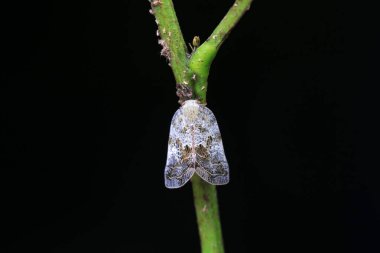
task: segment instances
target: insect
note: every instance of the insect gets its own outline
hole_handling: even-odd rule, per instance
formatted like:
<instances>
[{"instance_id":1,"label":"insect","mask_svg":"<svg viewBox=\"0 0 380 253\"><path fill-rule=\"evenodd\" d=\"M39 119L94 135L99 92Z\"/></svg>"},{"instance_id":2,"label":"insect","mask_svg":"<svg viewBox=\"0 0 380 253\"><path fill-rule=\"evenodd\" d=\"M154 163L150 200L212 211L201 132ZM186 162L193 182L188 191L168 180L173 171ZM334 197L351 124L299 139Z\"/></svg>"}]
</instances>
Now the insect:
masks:
<instances>
[{"instance_id":1,"label":"insect","mask_svg":"<svg viewBox=\"0 0 380 253\"><path fill-rule=\"evenodd\" d=\"M178 188L183 186L196 173L204 180L213 185L221 185L229 183L229 167L226 158L218 125L215 117L211 110L204 105L200 104L197 100L186 100L173 116L170 129L167 158L164 175L165 179L165 186L168 188Z\"/></svg>"}]
</instances>

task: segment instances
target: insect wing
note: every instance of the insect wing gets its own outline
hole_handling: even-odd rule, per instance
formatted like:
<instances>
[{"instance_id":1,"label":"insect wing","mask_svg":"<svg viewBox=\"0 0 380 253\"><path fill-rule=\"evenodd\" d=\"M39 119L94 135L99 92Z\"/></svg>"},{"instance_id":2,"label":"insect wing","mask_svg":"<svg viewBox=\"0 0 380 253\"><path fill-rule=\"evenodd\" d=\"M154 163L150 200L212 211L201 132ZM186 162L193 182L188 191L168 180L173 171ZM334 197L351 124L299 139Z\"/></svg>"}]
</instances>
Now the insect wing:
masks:
<instances>
[{"instance_id":1,"label":"insect wing","mask_svg":"<svg viewBox=\"0 0 380 253\"><path fill-rule=\"evenodd\" d=\"M183 186L187 182L188 182L193 175L195 171L194 166L190 166L190 164L185 156L186 152L185 143L182 142L186 139L182 130L185 123L182 108L181 106L176 112L173 117L170 128L167 158L164 175L165 179L165 186L168 188L178 188Z\"/></svg>"},{"instance_id":2,"label":"insect wing","mask_svg":"<svg viewBox=\"0 0 380 253\"><path fill-rule=\"evenodd\" d=\"M204 106L200 106L200 120L197 128L200 129L199 136L199 144L195 147L196 151L197 159L195 171L203 179L209 183L215 185L221 185L229 183L229 166L225 155L221 136L219 128L215 117L211 110Z\"/></svg>"}]
</instances>

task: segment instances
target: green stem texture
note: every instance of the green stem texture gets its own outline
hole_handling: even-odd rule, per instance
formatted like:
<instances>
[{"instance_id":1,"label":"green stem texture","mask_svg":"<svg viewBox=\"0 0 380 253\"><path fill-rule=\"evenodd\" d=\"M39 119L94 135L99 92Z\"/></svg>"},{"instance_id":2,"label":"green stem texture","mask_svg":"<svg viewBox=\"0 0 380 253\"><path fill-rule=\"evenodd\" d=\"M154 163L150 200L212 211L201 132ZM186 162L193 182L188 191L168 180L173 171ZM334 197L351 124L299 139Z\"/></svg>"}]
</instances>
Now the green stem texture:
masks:
<instances>
[{"instance_id":1,"label":"green stem texture","mask_svg":"<svg viewBox=\"0 0 380 253\"><path fill-rule=\"evenodd\" d=\"M160 37L159 43L164 48L160 53L169 60L176 82L180 84L184 84L189 83L188 76L189 76L187 64L188 63L187 52L187 48L180 28L173 4L171 0L150 0L151 6L151 13L155 16L155 20L158 26L158 34Z\"/></svg>"},{"instance_id":2,"label":"green stem texture","mask_svg":"<svg viewBox=\"0 0 380 253\"><path fill-rule=\"evenodd\" d=\"M224 253L223 239L221 225L219 215L218 206L217 191L215 186L207 183L202 180L198 175L194 175L191 181L192 181L194 201L195 206L199 232L200 235L202 252L205 253Z\"/></svg>"},{"instance_id":3,"label":"green stem texture","mask_svg":"<svg viewBox=\"0 0 380 253\"><path fill-rule=\"evenodd\" d=\"M189 66L197 78L193 85L193 89L195 93L196 98L202 102L202 103L206 104L206 97L208 82L207 82L211 64L213 61L220 47L225 40L228 36L231 31L235 26L246 11L248 11L253 0L236 0L233 5L225 16L206 41L199 47L193 53L189 63Z\"/></svg>"}]
</instances>

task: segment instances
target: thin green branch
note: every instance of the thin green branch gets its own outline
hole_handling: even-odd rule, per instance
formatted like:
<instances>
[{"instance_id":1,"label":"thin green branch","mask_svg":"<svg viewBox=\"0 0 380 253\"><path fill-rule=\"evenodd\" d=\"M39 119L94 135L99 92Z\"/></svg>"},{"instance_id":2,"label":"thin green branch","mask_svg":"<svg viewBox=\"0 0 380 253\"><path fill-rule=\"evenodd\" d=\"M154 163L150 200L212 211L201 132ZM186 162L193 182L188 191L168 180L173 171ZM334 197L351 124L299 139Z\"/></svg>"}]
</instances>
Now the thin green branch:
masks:
<instances>
[{"instance_id":1,"label":"thin green branch","mask_svg":"<svg viewBox=\"0 0 380 253\"><path fill-rule=\"evenodd\" d=\"M244 14L250 9L251 4L254 0L236 0L232 7L230 8L228 12L219 24L215 29L208 39L207 43L213 45L218 49L222 44L228 36L229 34L239 21Z\"/></svg>"},{"instance_id":2,"label":"thin green branch","mask_svg":"<svg viewBox=\"0 0 380 253\"><path fill-rule=\"evenodd\" d=\"M180 28L173 4L171 0L150 0L151 6L150 12L155 16L155 20L158 26L158 30L157 34L160 38L158 43L162 46L161 55L166 57L169 62L173 72L176 82L176 83L183 84L189 83L189 76L187 64L188 60L187 55L187 48Z\"/></svg>"},{"instance_id":3,"label":"thin green branch","mask_svg":"<svg viewBox=\"0 0 380 253\"><path fill-rule=\"evenodd\" d=\"M207 83L210 67L220 47L225 40L228 36L231 31L235 26L246 11L248 11L253 0L236 0L235 2L226 15L206 41L193 53L189 63L189 68L193 71L197 78L195 81L193 88L196 96L202 103L206 103L206 97L208 82Z\"/></svg>"},{"instance_id":4,"label":"thin green branch","mask_svg":"<svg viewBox=\"0 0 380 253\"><path fill-rule=\"evenodd\" d=\"M192 185L193 189L194 201L195 206L199 232L201 241L201 248L203 253L224 253L222 232L218 208L217 191L215 186L207 183L202 180L198 175L194 175L192 179Z\"/></svg>"}]
</instances>

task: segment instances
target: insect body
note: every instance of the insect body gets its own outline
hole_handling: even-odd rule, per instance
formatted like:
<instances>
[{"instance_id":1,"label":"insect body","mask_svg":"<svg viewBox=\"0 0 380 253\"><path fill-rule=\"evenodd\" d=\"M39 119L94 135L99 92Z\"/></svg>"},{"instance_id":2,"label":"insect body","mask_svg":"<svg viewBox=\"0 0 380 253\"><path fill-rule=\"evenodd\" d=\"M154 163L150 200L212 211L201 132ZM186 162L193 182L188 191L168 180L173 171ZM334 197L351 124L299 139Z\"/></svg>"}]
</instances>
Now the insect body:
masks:
<instances>
[{"instance_id":1,"label":"insect body","mask_svg":"<svg viewBox=\"0 0 380 253\"><path fill-rule=\"evenodd\" d=\"M229 183L229 167L225 156L220 132L214 115L210 109L195 100L186 100L183 104L176 112L173 117L171 124L169 138L167 160L165 170L165 186L168 188L178 188L184 185L192 177L195 172L203 179L213 185L221 185Z\"/></svg>"}]
</instances>

